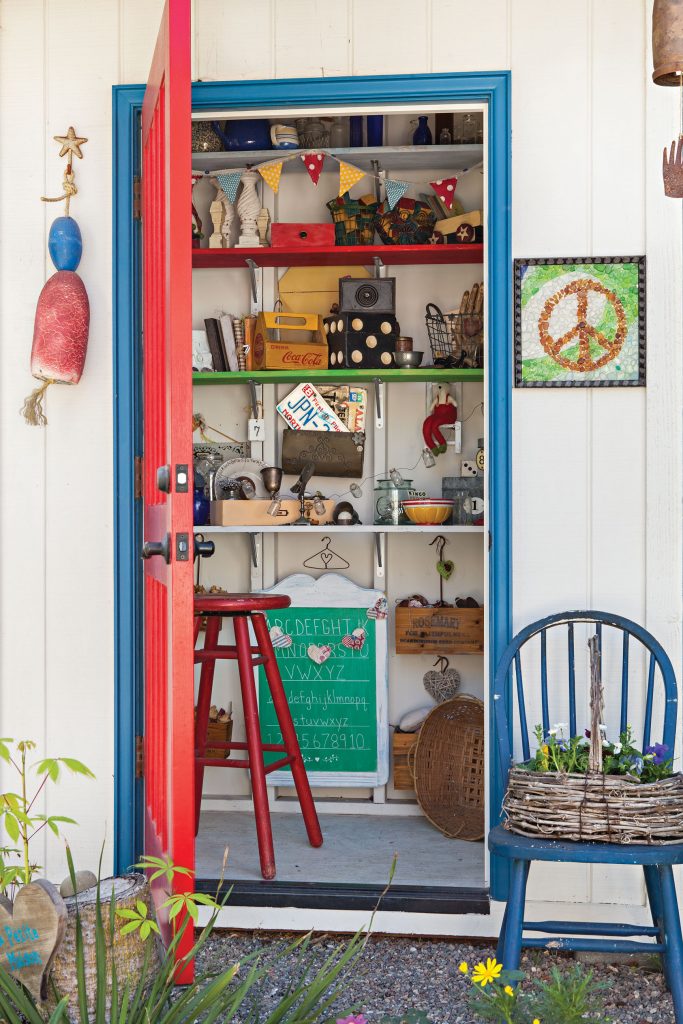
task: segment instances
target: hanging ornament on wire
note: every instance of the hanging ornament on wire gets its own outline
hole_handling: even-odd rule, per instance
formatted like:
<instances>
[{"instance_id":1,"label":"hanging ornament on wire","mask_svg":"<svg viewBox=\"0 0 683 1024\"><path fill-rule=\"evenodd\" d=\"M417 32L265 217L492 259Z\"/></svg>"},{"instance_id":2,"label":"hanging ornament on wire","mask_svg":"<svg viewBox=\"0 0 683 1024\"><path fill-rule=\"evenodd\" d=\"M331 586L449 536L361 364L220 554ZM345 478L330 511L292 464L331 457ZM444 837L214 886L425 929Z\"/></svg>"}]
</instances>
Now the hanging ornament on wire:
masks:
<instances>
[{"instance_id":1,"label":"hanging ornament on wire","mask_svg":"<svg viewBox=\"0 0 683 1024\"><path fill-rule=\"evenodd\" d=\"M656 85L677 87L679 92L679 130L678 139L672 142L670 149L664 148L662 169L665 195L674 198L683 198L683 6L679 0L654 0L652 30L653 72L653 80Z\"/></svg>"},{"instance_id":2,"label":"hanging ornament on wire","mask_svg":"<svg viewBox=\"0 0 683 1024\"><path fill-rule=\"evenodd\" d=\"M42 383L26 399L21 411L28 424L41 426L47 423L44 407L45 394L48 387L53 383L74 384L80 381L85 361L89 329L89 303L85 286L76 271L82 254L82 239L78 224L70 215L70 201L77 193L73 168L73 157L82 158L81 146L88 142L87 138L77 136L74 128L70 127L65 135L53 137L60 145L60 157L67 156L62 185L63 194L56 198L40 197L43 202L65 202L64 214L51 224L48 241L48 250L57 272L50 277L41 291L36 309L31 357L31 374Z\"/></svg>"}]
</instances>

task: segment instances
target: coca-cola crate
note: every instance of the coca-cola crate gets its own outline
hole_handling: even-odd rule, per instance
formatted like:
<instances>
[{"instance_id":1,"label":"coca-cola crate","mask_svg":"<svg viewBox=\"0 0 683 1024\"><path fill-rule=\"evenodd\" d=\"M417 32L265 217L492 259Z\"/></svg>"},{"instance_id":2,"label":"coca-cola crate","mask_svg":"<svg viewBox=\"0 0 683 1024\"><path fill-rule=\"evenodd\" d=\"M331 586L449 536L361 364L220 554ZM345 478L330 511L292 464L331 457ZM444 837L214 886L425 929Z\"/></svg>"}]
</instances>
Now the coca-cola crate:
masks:
<instances>
[{"instance_id":1,"label":"coca-cola crate","mask_svg":"<svg viewBox=\"0 0 683 1024\"><path fill-rule=\"evenodd\" d=\"M316 314L307 314L264 312L258 315L254 336L252 355L252 365L254 370L301 370L328 369L328 350L322 317Z\"/></svg>"}]
</instances>

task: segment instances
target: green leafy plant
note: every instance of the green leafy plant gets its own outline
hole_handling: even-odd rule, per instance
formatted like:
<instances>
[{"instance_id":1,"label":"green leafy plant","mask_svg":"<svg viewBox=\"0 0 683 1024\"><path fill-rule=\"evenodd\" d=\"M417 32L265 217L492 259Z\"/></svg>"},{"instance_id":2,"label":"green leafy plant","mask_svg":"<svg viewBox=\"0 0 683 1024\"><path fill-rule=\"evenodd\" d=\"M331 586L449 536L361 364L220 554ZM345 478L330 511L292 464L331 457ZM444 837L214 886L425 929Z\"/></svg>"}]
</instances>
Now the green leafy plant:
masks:
<instances>
[{"instance_id":1,"label":"green leafy plant","mask_svg":"<svg viewBox=\"0 0 683 1024\"><path fill-rule=\"evenodd\" d=\"M467 963L460 964L460 971L471 979L472 985L468 998L469 1007L481 1020L507 1024L610 1024L600 1010L601 996L607 985L597 981L591 971L585 972L580 964L575 964L564 973L556 967L551 968L550 982L533 979L532 987L528 992L518 985L526 978L522 971L507 971L493 957L477 965L470 971Z\"/></svg>"},{"instance_id":2,"label":"green leafy plant","mask_svg":"<svg viewBox=\"0 0 683 1024\"><path fill-rule=\"evenodd\" d=\"M58 837L62 824L76 824L73 819L59 815L47 815L35 813L33 809L43 790L49 782L57 784L64 769L74 774L94 778L93 773L79 760L69 757L45 758L29 766L27 758L37 745L32 741L0 738L0 759L13 768L18 776L18 792L0 793L0 821L8 838L15 845L0 847L0 893L13 892L17 886L29 883L41 866L31 861L31 843L46 826Z\"/></svg>"},{"instance_id":3,"label":"green leafy plant","mask_svg":"<svg viewBox=\"0 0 683 1024\"><path fill-rule=\"evenodd\" d=\"M635 746L630 726L620 734L619 741L611 742L606 739L606 730L601 725L603 752L603 773L607 775L622 775L635 782L651 783L670 777L672 773L672 759L668 757L668 747L664 744L653 744L642 751ZM537 725L534 731L538 746L535 756L521 766L535 772L560 772L584 774L588 772L589 760L590 732L565 739L564 734L568 727L565 723L557 723L545 735L542 726Z\"/></svg>"},{"instance_id":4,"label":"green leafy plant","mask_svg":"<svg viewBox=\"0 0 683 1024\"><path fill-rule=\"evenodd\" d=\"M148 915L146 905L140 901L135 918L116 910L113 894L105 921L98 882L96 901L95 940L95 989L93 1001L86 977L86 956L80 914L76 903L75 969L78 987L78 1019L81 1024L103 1024L107 1018L114 1024L188 1024L201 1019L205 1024L233 1021L239 1010L250 1024L329 1024L328 1011L341 995L341 975L363 951L368 935L361 930L345 945L339 944L316 971L308 956L311 934L298 938L281 951L280 957L296 953L298 958L287 991L273 1010L262 1010L261 982L269 983L269 968L260 966L258 950L224 970L198 972L191 984L179 989L175 984L176 975L204 950L213 930L220 908L219 891L212 903L196 898L204 894L194 894L182 904L166 901L170 913L176 908L177 927L158 965L154 941L144 941L158 934L158 924ZM42 1009L14 978L0 968L0 1020L9 1024L45 1024L46 1018ZM128 920L123 927L138 932L144 948L142 964L134 983L119 984L114 956L107 955L107 937L113 949L117 915ZM194 927L194 914L190 907L203 904L212 907L211 918L195 939L187 956L177 956L186 929ZM145 858L142 864L171 886L175 875L191 875L187 869L175 867L169 859ZM67 1024L69 1017L68 1001L54 991L56 1006L49 1018L49 1024ZM71 854L67 847L67 858L72 881L76 879ZM105 1013L108 999L111 1011Z\"/></svg>"}]
</instances>

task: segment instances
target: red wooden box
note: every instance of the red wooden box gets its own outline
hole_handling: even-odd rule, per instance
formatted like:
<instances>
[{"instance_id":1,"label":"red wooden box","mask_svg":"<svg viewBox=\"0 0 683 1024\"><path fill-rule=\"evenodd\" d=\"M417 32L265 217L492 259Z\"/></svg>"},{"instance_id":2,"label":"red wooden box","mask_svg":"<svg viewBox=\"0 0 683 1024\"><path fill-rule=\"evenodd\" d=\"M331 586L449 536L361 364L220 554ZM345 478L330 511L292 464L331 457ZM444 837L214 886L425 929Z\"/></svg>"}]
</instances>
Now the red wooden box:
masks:
<instances>
[{"instance_id":1,"label":"red wooden box","mask_svg":"<svg viewBox=\"0 0 683 1024\"><path fill-rule=\"evenodd\" d=\"M334 224L307 223L271 223L271 246L283 248L300 246L305 247L334 247L335 243Z\"/></svg>"}]
</instances>

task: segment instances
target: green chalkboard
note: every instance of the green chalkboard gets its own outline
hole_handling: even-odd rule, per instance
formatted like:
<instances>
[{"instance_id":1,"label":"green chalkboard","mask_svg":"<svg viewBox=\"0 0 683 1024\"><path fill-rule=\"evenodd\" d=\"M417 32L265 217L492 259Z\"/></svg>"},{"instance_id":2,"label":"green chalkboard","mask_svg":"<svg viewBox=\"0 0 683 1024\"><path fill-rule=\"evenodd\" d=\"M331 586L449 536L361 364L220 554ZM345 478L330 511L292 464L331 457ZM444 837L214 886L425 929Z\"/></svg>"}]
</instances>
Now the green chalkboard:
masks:
<instances>
[{"instance_id":1,"label":"green chalkboard","mask_svg":"<svg viewBox=\"0 0 683 1024\"><path fill-rule=\"evenodd\" d=\"M332 573L317 579L299 574L277 586L292 596L293 607L268 613L268 622L284 687L310 781L315 785L384 785L388 771L388 727L386 723L386 619L367 616L379 592L365 590ZM283 742L263 666L259 671L259 711L263 743ZM292 784L289 768L272 773L267 780L274 785ZM335 586L334 603L323 602L330 580L343 580L344 587ZM357 602L339 605L342 589ZM266 763L271 763L283 755L266 752Z\"/></svg>"}]
</instances>

